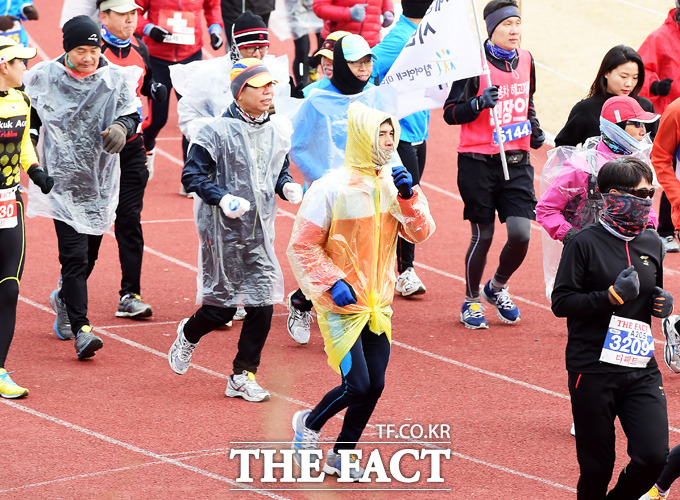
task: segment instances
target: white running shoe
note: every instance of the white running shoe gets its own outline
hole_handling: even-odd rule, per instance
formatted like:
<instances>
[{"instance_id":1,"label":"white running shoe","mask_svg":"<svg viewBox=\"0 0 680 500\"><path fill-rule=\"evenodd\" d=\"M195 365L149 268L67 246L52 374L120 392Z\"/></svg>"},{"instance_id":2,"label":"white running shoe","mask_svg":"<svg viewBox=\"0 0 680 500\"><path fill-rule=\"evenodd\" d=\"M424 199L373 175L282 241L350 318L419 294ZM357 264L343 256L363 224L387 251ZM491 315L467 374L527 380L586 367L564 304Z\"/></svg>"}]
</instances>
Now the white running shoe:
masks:
<instances>
[{"instance_id":1,"label":"white running shoe","mask_svg":"<svg viewBox=\"0 0 680 500\"><path fill-rule=\"evenodd\" d=\"M289 313L287 320L287 330L291 337L299 344L304 345L308 343L311 335L311 323L313 320L312 311L302 311L294 307L292 303L292 295L296 292L292 292L288 295L286 304Z\"/></svg>"},{"instance_id":2,"label":"white running shoe","mask_svg":"<svg viewBox=\"0 0 680 500\"><path fill-rule=\"evenodd\" d=\"M177 331L177 336L168 353L169 364L174 372L180 375L186 373L190 364L193 353L198 343L192 343L185 339L183 328L189 318L185 318L179 323Z\"/></svg>"},{"instance_id":3,"label":"white running shoe","mask_svg":"<svg viewBox=\"0 0 680 500\"><path fill-rule=\"evenodd\" d=\"M403 296L418 295L426 293L426 288L415 272L414 267L408 267L398 278L396 284L396 291Z\"/></svg>"},{"instance_id":4,"label":"white running shoe","mask_svg":"<svg viewBox=\"0 0 680 500\"><path fill-rule=\"evenodd\" d=\"M234 321L243 321L247 315L246 311L244 307L237 307L237 310L235 314L232 319Z\"/></svg>"},{"instance_id":5,"label":"white running shoe","mask_svg":"<svg viewBox=\"0 0 680 500\"><path fill-rule=\"evenodd\" d=\"M314 431L306 426L306 420L312 410L300 410L294 414L292 421L292 427L294 431L294 437L290 447L295 450L314 450L318 449L318 443L321 431ZM300 457L299 453L295 453L293 457L298 466L300 465Z\"/></svg>"},{"instance_id":6,"label":"white running shoe","mask_svg":"<svg viewBox=\"0 0 680 500\"><path fill-rule=\"evenodd\" d=\"M262 402L267 401L271 398L269 392L265 390L256 382L254 373L245 370L240 374L234 374L229 377L227 387L225 392L225 396L230 397L241 397L247 401L254 402Z\"/></svg>"},{"instance_id":7,"label":"white running shoe","mask_svg":"<svg viewBox=\"0 0 680 500\"><path fill-rule=\"evenodd\" d=\"M680 337L676 328L677 321L680 321L680 315L672 315L662 320L662 329L665 337L664 356L664 361L671 371L676 373L680 373Z\"/></svg>"}]
</instances>

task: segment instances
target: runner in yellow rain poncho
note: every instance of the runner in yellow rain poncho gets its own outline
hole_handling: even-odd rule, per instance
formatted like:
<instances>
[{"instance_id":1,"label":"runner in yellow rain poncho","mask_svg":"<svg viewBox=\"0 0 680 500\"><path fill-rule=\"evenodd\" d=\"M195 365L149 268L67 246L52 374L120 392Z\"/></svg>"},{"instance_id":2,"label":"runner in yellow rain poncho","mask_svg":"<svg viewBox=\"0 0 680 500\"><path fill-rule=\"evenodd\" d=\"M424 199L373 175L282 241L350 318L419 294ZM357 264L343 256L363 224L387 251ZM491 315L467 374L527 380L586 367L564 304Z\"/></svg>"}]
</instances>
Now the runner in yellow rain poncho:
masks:
<instances>
[{"instance_id":1,"label":"runner in yellow rain poncho","mask_svg":"<svg viewBox=\"0 0 680 500\"><path fill-rule=\"evenodd\" d=\"M303 292L314 304L330 365L342 376L342 384L330 391L314 409L297 412L293 420L295 435L293 447L299 449L316 449L321 428L327 420L344 408L348 408L342 429L335 446L328 454L324 471L340 474L339 448L354 449L384 388L384 375L390 356L392 302L394 293L396 248L398 234L415 243L424 241L435 229L425 196L412 186L410 175L401 164L391 169L382 167L389 163L399 136L399 124L393 116L355 101L348 109L348 134L344 167L333 170L312 184L298 213L287 253L295 276ZM350 476L358 480L359 471L352 470Z\"/></svg>"}]
</instances>

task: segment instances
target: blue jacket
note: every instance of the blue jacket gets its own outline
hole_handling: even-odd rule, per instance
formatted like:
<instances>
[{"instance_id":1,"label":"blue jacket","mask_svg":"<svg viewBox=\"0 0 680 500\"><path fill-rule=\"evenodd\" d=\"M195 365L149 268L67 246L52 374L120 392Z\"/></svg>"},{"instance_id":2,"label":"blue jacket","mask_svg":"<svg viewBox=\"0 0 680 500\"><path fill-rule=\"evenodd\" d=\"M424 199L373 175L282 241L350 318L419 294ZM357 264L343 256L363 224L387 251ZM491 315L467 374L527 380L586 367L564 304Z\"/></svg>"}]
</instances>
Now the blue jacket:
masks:
<instances>
[{"instance_id":1,"label":"blue jacket","mask_svg":"<svg viewBox=\"0 0 680 500\"><path fill-rule=\"evenodd\" d=\"M378 57L373 66L372 78L376 78L381 82L406 44L417 29L417 25L411 21L402 14L398 21L381 42L372 48L373 53ZM399 121L401 128L401 141L410 142L419 142L424 141L428 138L430 112L428 110L418 112L403 118Z\"/></svg>"}]
</instances>

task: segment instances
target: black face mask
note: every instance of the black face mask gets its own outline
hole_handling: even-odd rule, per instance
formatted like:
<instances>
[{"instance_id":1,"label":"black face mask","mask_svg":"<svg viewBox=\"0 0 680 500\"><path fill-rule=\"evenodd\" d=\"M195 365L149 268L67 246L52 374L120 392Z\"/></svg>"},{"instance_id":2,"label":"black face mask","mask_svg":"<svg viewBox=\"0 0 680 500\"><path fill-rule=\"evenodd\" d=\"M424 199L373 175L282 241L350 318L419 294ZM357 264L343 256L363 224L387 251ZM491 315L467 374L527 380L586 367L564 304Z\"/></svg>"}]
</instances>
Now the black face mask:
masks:
<instances>
[{"instance_id":1,"label":"black face mask","mask_svg":"<svg viewBox=\"0 0 680 500\"><path fill-rule=\"evenodd\" d=\"M331 79L332 85L342 94L346 95L357 94L363 91L368 82L364 82L355 76L350 69L343 53L341 39L335 42L333 60L333 75Z\"/></svg>"}]
</instances>

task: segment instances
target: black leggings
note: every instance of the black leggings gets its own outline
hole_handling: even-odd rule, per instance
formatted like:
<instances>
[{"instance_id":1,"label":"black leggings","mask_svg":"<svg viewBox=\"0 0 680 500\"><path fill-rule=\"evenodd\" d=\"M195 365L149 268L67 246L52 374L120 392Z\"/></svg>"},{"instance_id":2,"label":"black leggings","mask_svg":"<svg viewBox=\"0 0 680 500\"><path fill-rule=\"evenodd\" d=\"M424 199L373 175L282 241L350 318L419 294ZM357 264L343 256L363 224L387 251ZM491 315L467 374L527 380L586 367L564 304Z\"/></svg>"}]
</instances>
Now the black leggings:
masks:
<instances>
[{"instance_id":1,"label":"black leggings","mask_svg":"<svg viewBox=\"0 0 680 500\"><path fill-rule=\"evenodd\" d=\"M309 69L310 59L309 55L310 49L310 37L306 34L299 38L294 40L295 53L295 57L293 61L293 75L295 80L295 84L298 85L306 81ZM317 33L317 45L320 49L322 42L322 40L319 33Z\"/></svg>"},{"instance_id":2,"label":"black leggings","mask_svg":"<svg viewBox=\"0 0 680 500\"><path fill-rule=\"evenodd\" d=\"M359 337L341 363L342 383L327 393L307 417L306 426L318 432L329 419L347 407L347 409L341 430L333 450L346 449L354 449L371 416L384 388L386 370L390 355L390 344L385 334L377 335L369 330L368 324L362 331Z\"/></svg>"},{"instance_id":3,"label":"black leggings","mask_svg":"<svg viewBox=\"0 0 680 500\"><path fill-rule=\"evenodd\" d=\"M17 227L0 229L0 368L4 368L6 359L14 334L16 319L16 314L19 292L19 283L23 272L25 251L24 205L18 190L16 194L17 202Z\"/></svg>"},{"instance_id":4,"label":"black leggings","mask_svg":"<svg viewBox=\"0 0 680 500\"><path fill-rule=\"evenodd\" d=\"M420 144L414 145L410 142L400 141L397 148L397 151L404 166L412 177L414 186L419 185L425 167L426 157L426 142L424 141ZM412 267L414 262L415 244L408 241L400 237L397 243L397 264L399 274L403 273L407 268Z\"/></svg>"},{"instance_id":5,"label":"black leggings","mask_svg":"<svg viewBox=\"0 0 680 500\"><path fill-rule=\"evenodd\" d=\"M273 313L273 306L252 307L246 306L245 309L247 314L243 323L238 345L238 351L233 363L233 370L235 374L240 374L245 370L255 374L260 363L262 351L270 330ZM184 335L189 342L196 343L205 335L232 320L236 311L236 307L231 308L208 305L202 305L187 322L184 327Z\"/></svg>"},{"instance_id":6,"label":"black leggings","mask_svg":"<svg viewBox=\"0 0 680 500\"><path fill-rule=\"evenodd\" d=\"M506 219L507 241L499 256L499 265L493 278L499 283L505 284L524 261L528 250L531 230L531 220L526 218L511 216ZM469 247L467 251L465 264L466 272L466 297L475 298L479 296L479 288L486 263L487 255L493 239L494 229L494 224L482 224L471 222L472 235Z\"/></svg>"},{"instance_id":7,"label":"black leggings","mask_svg":"<svg viewBox=\"0 0 680 500\"><path fill-rule=\"evenodd\" d=\"M680 445L676 445L670 452L668 458L667 463L656 483L660 488L666 491L670 488L673 483L680 475Z\"/></svg>"}]
</instances>

